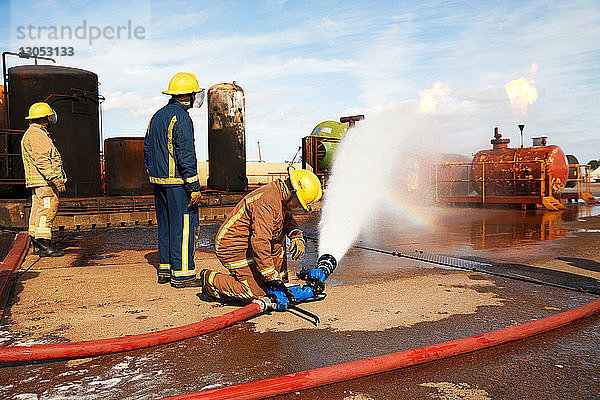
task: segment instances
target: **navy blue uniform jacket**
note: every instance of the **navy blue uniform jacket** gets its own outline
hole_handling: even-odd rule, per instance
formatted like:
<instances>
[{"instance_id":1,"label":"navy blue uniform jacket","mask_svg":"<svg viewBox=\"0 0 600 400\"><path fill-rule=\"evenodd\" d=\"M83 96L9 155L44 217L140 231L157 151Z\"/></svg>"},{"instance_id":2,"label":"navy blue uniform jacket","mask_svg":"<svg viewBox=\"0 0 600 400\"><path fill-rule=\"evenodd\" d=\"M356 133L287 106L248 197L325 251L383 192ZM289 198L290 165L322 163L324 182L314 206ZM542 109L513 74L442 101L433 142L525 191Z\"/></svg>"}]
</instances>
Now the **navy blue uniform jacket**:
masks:
<instances>
[{"instance_id":1,"label":"navy blue uniform jacket","mask_svg":"<svg viewBox=\"0 0 600 400\"><path fill-rule=\"evenodd\" d=\"M200 191L194 142L194 134L192 121L185 107L177 101L171 99L168 104L156 112L150 120L144 142L144 161L150 182L154 184L171 186L176 185L184 185L188 191Z\"/></svg>"}]
</instances>

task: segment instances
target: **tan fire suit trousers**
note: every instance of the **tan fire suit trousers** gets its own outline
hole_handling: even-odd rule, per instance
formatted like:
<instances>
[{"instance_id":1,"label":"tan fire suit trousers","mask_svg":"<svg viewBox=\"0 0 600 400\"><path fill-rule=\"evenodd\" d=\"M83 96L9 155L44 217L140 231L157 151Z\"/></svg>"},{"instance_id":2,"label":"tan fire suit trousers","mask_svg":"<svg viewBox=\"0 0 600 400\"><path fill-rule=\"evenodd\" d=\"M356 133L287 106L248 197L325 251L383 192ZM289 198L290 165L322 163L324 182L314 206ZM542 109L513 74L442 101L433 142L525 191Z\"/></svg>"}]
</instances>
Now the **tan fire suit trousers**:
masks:
<instances>
[{"instance_id":1,"label":"tan fire suit trousers","mask_svg":"<svg viewBox=\"0 0 600 400\"><path fill-rule=\"evenodd\" d=\"M32 188L32 199L28 230L29 235L37 239L51 239L52 224L56 216L59 204L58 192L57 192L56 188L49 186L40 186Z\"/></svg>"},{"instance_id":2,"label":"tan fire suit trousers","mask_svg":"<svg viewBox=\"0 0 600 400\"><path fill-rule=\"evenodd\" d=\"M265 296L267 288L264 279L258 270L251 249L247 252L242 254L232 254L230 255L225 252L220 252L218 258L223 266L228 269L229 274L219 273L214 271L207 274L205 286L212 295L218 298L225 299L229 298L249 302L255 299ZM275 269L279 275L280 279L287 283L288 278L287 273L287 258L284 243L278 243L272 246L272 257Z\"/></svg>"}]
</instances>

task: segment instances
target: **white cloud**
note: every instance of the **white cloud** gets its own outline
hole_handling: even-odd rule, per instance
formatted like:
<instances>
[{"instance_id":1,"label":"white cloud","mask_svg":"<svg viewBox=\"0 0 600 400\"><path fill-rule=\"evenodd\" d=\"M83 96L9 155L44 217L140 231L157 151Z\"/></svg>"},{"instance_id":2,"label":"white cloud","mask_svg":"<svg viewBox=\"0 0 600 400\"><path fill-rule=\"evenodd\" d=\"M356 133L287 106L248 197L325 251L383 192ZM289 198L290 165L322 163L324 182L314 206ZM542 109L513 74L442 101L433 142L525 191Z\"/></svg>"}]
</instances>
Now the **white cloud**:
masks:
<instances>
[{"instance_id":1,"label":"white cloud","mask_svg":"<svg viewBox=\"0 0 600 400\"><path fill-rule=\"evenodd\" d=\"M166 104L167 95L148 97L144 97L138 93L134 92L118 92L108 92L104 94L106 99L102 106L105 112L113 110L125 110L127 113L127 117L134 118L142 118L147 119L159 108Z\"/></svg>"}]
</instances>

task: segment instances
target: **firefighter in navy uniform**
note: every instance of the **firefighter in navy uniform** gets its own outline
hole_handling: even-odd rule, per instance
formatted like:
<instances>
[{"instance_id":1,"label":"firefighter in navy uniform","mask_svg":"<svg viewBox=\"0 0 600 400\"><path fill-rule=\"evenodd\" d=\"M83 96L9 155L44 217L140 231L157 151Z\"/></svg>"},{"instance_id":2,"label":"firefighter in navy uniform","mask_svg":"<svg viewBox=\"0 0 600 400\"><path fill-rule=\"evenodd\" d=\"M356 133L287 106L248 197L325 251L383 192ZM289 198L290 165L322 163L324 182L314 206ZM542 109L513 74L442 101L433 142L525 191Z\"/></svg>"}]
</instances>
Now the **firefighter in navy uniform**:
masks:
<instances>
[{"instance_id":1,"label":"firefighter in navy uniform","mask_svg":"<svg viewBox=\"0 0 600 400\"><path fill-rule=\"evenodd\" d=\"M26 182L26 187L32 189L32 200L28 231L33 243L33 253L42 257L55 257L65 255L62 251L57 249L51 242L52 231L52 224L57 212L59 204L58 193L66 190L65 184L67 180L60 155L53 142L50 127L57 123L57 116L54 110L45 102L39 102L32 105L26 118L30 124L21 141L21 150Z\"/></svg>"},{"instance_id":2,"label":"firefighter in navy uniform","mask_svg":"<svg viewBox=\"0 0 600 400\"><path fill-rule=\"evenodd\" d=\"M178 73L170 80L168 89L162 93L172 96L168 104L156 112L150 120L144 142L144 159L149 178L154 187L155 206L158 225L158 249L159 255L158 284L170 283L175 288L201 286L201 281L196 278L194 258L195 240L195 228L199 225L198 206L201 196L195 151L193 123L188 113L189 108L201 106L204 98L204 90L199 87L196 77L190 73Z\"/></svg>"}]
</instances>

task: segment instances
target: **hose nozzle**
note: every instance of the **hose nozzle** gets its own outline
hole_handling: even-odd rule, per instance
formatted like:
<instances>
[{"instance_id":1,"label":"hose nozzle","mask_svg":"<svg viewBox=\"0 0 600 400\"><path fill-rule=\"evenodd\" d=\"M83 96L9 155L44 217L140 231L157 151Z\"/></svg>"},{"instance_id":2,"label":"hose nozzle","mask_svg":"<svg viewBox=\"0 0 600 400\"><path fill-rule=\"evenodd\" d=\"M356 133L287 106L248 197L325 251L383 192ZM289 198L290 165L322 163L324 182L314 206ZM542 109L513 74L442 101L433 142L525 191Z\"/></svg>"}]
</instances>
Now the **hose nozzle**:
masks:
<instances>
[{"instance_id":1,"label":"hose nozzle","mask_svg":"<svg viewBox=\"0 0 600 400\"><path fill-rule=\"evenodd\" d=\"M317 268L321 269L325 276L325 280L334 271L337 265L337 261L336 260L332 255L328 254L324 254L319 257L317 264Z\"/></svg>"},{"instance_id":2,"label":"hose nozzle","mask_svg":"<svg viewBox=\"0 0 600 400\"><path fill-rule=\"evenodd\" d=\"M312 289L313 297L322 294L325 288L324 282L333 271L335 270L337 263L336 259L330 254L325 254L320 256L316 266L312 269L305 267L299 272L297 274L298 278L307 282L307 284L303 287Z\"/></svg>"}]
</instances>

